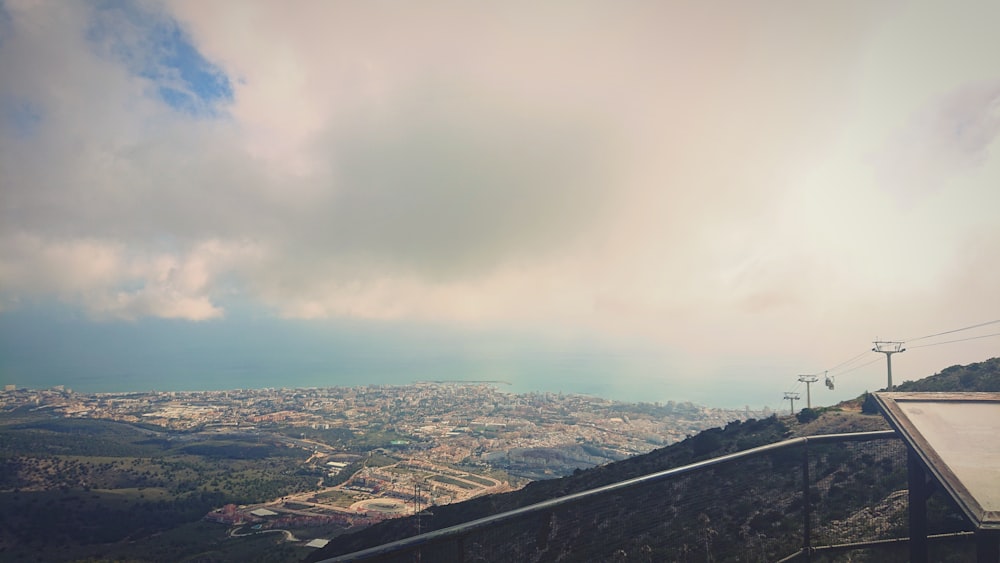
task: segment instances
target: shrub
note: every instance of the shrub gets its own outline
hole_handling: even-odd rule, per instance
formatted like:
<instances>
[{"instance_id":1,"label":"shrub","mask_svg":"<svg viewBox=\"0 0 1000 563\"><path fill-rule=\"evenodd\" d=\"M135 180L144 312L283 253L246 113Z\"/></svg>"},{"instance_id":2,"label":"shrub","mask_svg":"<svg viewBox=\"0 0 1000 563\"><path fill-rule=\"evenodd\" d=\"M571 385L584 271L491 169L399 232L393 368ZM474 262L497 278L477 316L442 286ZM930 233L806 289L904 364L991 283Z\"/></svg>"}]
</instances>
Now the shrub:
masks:
<instances>
[{"instance_id":1,"label":"shrub","mask_svg":"<svg viewBox=\"0 0 1000 563\"><path fill-rule=\"evenodd\" d=\"M801 423L807 423L817 419L820 415L816 411L810 408L803 408L796 416L797 420Z\"/></svg>"}]
</instances>

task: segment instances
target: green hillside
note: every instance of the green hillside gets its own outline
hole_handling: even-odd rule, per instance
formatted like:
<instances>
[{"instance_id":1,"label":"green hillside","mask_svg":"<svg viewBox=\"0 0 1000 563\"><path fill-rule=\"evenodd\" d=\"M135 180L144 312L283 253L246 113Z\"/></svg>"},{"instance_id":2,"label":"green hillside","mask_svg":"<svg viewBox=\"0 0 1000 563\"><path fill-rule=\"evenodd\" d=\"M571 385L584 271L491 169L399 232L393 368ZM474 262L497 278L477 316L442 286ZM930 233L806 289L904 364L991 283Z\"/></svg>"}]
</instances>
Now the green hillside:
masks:
<instances>
[{"instance_id":1,"label":"green hillside","mask_svg":"<svg viewBox=\"0 0 1000 563\"><path fill-rule=\"evenodd\" d=\"M0 539L0 562L105 560L112 561L177 561L189 556L201 560L258 560L283 561L296 558L291 548L275 544L277 538L253 538L244 543L227 542L220 525L202 520L207 512L224 504L260 502L314 486L317 476L300 472L301 460L308 455L300 450L218 437L170 441L135 426L103 420L67 419L25 410L4 413L0 418ZM210 559L222 547L227 550L222 558Z\"/></svg>"},{"instance_id":2,"label":"green hillside","mask_svg":"<svg viewBox=\"0 0 1000 563\"><path fill-rule=\"evenodd\" d=\"M895 387L897 392L934 392L955 391L1000 392L1000 356L985 361L964 366L956 365L946 368L939 373L917 381L905 382Z\"/></svg>"}]
</instances>

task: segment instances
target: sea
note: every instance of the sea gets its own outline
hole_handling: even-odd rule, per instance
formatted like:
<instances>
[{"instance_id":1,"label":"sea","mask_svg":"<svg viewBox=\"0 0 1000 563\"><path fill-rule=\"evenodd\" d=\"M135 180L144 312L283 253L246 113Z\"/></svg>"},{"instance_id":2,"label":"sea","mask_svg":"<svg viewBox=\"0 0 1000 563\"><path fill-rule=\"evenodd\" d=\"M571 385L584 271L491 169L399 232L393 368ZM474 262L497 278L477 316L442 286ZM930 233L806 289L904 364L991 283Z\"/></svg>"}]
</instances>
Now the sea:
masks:
<instances>
[{"instance_id":1,"label":"sea","mask_svg":"<svg viewBox=\"0 0 1000 563\"><path fill-rule=\"evenodd\" d=\"M405 385L420 381L491 381L508 392L585 394L627 402L689 401L718 406L718 398L703 393L687 379L671 372L668 355L657 349L628 342L610 342L586 335L538 335L510 329L472 329L430 324L363 321L308 321L249 316L202 322L157 319L96 321L68 311L17 310L0 313L0 384L39 389L60 385L78 392L187 391L263 388L297 388L378 385Z\"/></svg>"}]
</instances>

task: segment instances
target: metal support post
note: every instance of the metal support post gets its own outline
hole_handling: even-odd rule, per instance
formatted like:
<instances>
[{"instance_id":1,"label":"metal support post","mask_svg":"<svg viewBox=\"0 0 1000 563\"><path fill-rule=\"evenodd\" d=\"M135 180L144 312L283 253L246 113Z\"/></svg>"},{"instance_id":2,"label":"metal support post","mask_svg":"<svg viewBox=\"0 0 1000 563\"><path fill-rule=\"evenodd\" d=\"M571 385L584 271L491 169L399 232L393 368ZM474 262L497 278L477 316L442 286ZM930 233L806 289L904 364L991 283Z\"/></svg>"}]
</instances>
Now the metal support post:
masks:
<instances>
[{"instance_id":1,"label":"metal support post","mask_svg":"<svg viewBox=\"0 0 1000 563\"><path fill-rule=\"evenodd\" d=\"M806 561L811 561L812 550L811 543L811 520L810 515L811 511L809 465L808 442L803 444L802 468L803 486L803 546L802 550L806 557Z\"/></svg>"},{"instance_id":2,"label":"metal support post","mask_svg":"<svg viewBox=\"0 0 1000 563\"><path fill-rule=\"evenodd\" d=\"M790 414L794 416L794 401L799 399L799 394L792 392L786 392L784 395L784 399L790 401Z\"/></svg>"},{"instance_id":3,"label":"metal support post","mask_svg":"<svg viewBox=\"0 0 1000 563\"><path fill-rule=\"evenodd\" d=\"M807 408L811 409L811 397L810 388L811 384L818 381L818 376L802 375L798 376L798 381L806 383L807 389Z\"/></svg>"},{"instance_id":4,"label":"metal support post","mask_svg":"<svg viewBox=\"0 0 1000 563\"><path fill-rule=\"evenodd\" d=\"M903 346L904 342L898 341L879 341L877 340L873 342L874 346L872 351L885 354L887 361L887 386L886 391L893 392L893 387L891 365L891 354L905 352L906 350Z\"/></svg>"}]
</instances>

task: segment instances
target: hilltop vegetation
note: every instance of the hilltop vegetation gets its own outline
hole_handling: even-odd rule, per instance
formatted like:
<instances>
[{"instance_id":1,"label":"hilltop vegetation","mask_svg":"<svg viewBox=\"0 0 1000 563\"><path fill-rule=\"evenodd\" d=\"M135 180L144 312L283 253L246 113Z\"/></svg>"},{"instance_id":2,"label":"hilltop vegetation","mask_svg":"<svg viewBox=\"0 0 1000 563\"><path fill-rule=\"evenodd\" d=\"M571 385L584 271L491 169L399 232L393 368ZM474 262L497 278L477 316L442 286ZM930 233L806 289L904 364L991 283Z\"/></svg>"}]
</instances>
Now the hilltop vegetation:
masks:
<instances>
[{"instance_id":1,"label":"hilltop vegetation","mask_svg":"<svg viewBox=\"0 0 1000 563\"><path fill-rule=\"evenodd\" d=\"M963 366L956 365L943 369L938 374L916 381L904 382L896 387L896 391L903 392L934 392L955 391L1000 392L1000 356L981 362Z\"/></svg>"}]
</instances>

